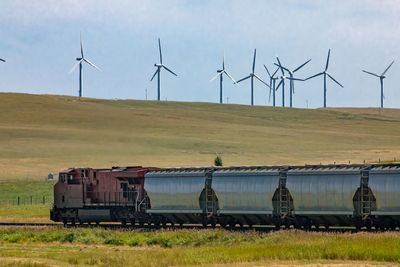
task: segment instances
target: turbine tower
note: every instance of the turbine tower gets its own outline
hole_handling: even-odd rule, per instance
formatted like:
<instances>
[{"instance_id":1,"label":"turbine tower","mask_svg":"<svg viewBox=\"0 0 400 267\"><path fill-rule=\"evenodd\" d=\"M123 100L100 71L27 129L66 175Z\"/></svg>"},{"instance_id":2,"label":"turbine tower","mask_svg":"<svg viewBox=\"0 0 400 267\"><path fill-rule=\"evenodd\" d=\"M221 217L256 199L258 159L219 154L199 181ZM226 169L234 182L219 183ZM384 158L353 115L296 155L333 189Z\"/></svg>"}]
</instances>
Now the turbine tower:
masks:
<instances>
[{"instance_id":1,"label":"turbine tower","mask_svg":"<svg viewBox=\"0 0 400 267\"><path fill-rule=\"evenodd\" d=\"M249 78L250 78L251 82L251 105L254 105L254 90L253 81L254 77L264 84L268 87L270 86L266 83L259 77L254 73L255 69L256 52L256 48L254 51L253 63L252 68L252 72L247 76L243 78L236 82L234 83L236 84Z\"/></svg>"},{"instance_id":2,"label":"turbine tower","mask_svg":"<svg viewBox=\"0 0 400 267\"><path fill-rule=\"evenodd\" d=\"M287 77L290 81L290 107L291 109L293 105L292 96L294 93L294 82L295 80L300 81L305 81L302 79L294 78L294 73L301 69L303 67L312 60L310 59L304 63L293 70L292 71L285 67L281 65L281 63L278 57L277 58L278 64L274 63L274 64L280 68L285 70L289 73L289 77Z\"/></svg>"},{"instance_id":3,"label":"turbine tower","mask_svg":"<svg viewBox=\"0 0 400 267\"><path fill-rule=\"evenodd\" d=\"M326 84L327 76L336 83L343 88L343 85L342 85L329 74L327 70L328 70L330 55L330 50L329 48L326 64L325 69L324 71L307 78L307 79L304 80L308 80L321 75L324 75L324 102L323 107L326 108Z\"/></svg>"},{"instance_id":4,"label":"turbine tower","mask_svg":"<svg viewBox=\"0 0 400 267\"><path fill-rule=\"evenodd\" d=\"M158 95L157 100L160 101L160 73L162 68L166 69L169 72L176 76L178 75L176 74L171 70L164 65L163 66L162 60L162 56L161 47L160 38L158 38L159 49L160 59L160 63L158 64L154 64L155 67L157 67L157 69L153 76L152 77L150 81L152 81L157 74L158 88Z\"/></svg>"},{"instance_id":5,"label":"turbine tower","mask_svg":"<svg viewBox=\"0 0 400 267\"><path fill-rule=\"evenodd\" d=\"M284 70L284 69L279 67L278 69L280 69L282 74L280 77L280 81L277 87L276 88L277 91L282 84L282 107L285 107L285 80L289 77L286 77Z\"/></svg>"},{"instance_id":6,"label":"turbine tower","mask_svg":"<svg viewBox=\"0 0 400 267\"><path fill-rule=\"evenodd\" d=\"M101 71L101 69L99 68L87 59L84 56L84 52L82 39L82 35L80 35L80 40L81 56L80 58L76 58L76 59L78 62L74 65L70 71L70 73L74 71L74 70L79 64L79 98L82 97L82 63L85 62L87 63L98 70Z\"/></svg>"},{"instance_id":7,"label":"turbine tower","mask_svg":"<svg viewBox=\"0 0 400 267\"><path fill-rule=\"evenodd\" d=\"M222 69L217 71L218 74L211 79L210 82L211 82L217 78L219 75L220 81L220 104L222 104L223 94L223 88L222 84L223 80L223 74L226 74L235 84L235 81L230 74L226 71L224 61L224 57L223 55Z\"/></svg>"},{"instance_id":8,"label":"turbine tower","mask_svg":"<svg viewBox=\"0 0 400 267\"><path fill-rule=\"evenodd\" d=\"M279 68L277 68L275 72L271 75L268 69L264 63L264 68L265 68L270 78L270 83L269 88L270 86L269 95L269 100L270 102L271 93L271 89L273 93L273 104L274 108L276 104L275 99L276 101L276 95L275 93L277 89L276 86L276 81L278 78L279 77L275 77L276 73L278 72Z\"/></svg>"},{"instance_id":9,"label":"turbine tower","mask_svg":"<svg viewBox=\"0 0 400 267\"><path fill-rule=\"evenodd\" d=\"M386 77L385 75L386 73L393 64L394 62L393 60L390 65L386 68L384 72L380 75L367 71L363 70L362 71L368 74L378 77L380 79L381 91L381 103L380 107L383 108L383 100L384 96L383 91L383 81Z\"/></svg>"}]
</instances>

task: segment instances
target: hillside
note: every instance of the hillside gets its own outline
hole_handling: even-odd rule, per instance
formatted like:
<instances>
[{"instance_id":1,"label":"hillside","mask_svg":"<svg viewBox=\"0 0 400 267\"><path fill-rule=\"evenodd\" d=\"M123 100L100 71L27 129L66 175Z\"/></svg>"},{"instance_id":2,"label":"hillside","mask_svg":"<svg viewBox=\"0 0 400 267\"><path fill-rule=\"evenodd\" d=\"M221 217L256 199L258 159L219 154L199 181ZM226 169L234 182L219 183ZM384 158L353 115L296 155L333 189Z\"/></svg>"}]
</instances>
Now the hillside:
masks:
<instances>
[{"instance_id":1,"label":"hillside","mask_svg":"<svg viewBox=\"0 0 400 267\"><path fill-rule=\"evenodd\" d=\"M55 172L68 167L108 167L118 165L175 166L188 166L211 165L217 151L221 155L225 165L239 165L327 163L339 163L386 160L400 157L400 110L388 109L383 110L375 109L301 109L275 108L262 106L224 105L205 103L162 102L148 101L83 99L79 101L76 97L47 95L36 95L1 93L0 118L0 179L43 179L50 171Z\"/></svg>"}]
</instances>

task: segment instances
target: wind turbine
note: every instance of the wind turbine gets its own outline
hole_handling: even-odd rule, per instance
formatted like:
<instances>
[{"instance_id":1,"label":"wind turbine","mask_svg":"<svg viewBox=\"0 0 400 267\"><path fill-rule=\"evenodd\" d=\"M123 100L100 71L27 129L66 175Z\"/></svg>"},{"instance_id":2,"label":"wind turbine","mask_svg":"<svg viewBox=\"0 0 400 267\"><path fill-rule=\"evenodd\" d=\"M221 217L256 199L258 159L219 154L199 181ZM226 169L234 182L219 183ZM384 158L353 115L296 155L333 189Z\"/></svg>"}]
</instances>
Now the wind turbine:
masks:
<instances>
[{"instance_id":1,"label":"wind turbine","mask_svg":"<svg viewBox=\"0 0 400 267\"><path fill-rule=\"evenodd\" d=\"M384 72L380 75L367 71L363 70L362 71L368 74L378 77L380 79L381 91L381 106L379 107L383 108L383 100L384 96L383 91L383 82L384 78L386 78L385 74L393 64L394 62L393 60L390 65L386 68Z\"/></svg>"},{"instance_id":2,"label":"wind turbine","mask_svg":"<svg viewBox=\"0 0 400 267\"><path fill-rule=\"evenodd\" d=\"M235 81L229 73L225 70L224 57L223 55L222 69L217 71L218 74L211 79L210 82L212 82L214 80L219 76L220 78L220 104L222 104L223 94L222 96L223 89L222 84L223 78L223 74L226 74L235 84Z\"/></svg>"},{"instance_id":3,"label":"wind turbine","mask_svg":"<svg viewBox=\"0 0 400 267\"><path fill-rule=\"evenodd\" d=\"M277 56L277 60L279 64L273 63L280 68L285 70L289 73L289 77L287 77L290 81L290 106L292 109L292 96L294 93L294 82L295 80L300 81L304 81L304 79L302 79L294 78L294 73L301 69L304 66L312 60L310 59L293 70L292 71L287 68L282 66L280 61L278 57Z\"/></svg>"},{"instance_id":4,"label":"wind turbine","mask_svg":"<svg viewBox=\"0 0 400 267\"><path fill-rule=\"evenodd\" d=\"M326 79L327 76L336 83L343 88L343 85L342 85L336 80L327 72L329 64L330 53L330 49L329 48L326 64L325 69L324 71L307 78L307 79L304 80L308 80L321 75L324 75L324 103L323 107L326 108Z\"/></svg>"},{"instance_id":5,"label":"wind turbine","mask_svg":"<svg viewBox=\"0 0 400 267\"><path fill-rule=\"evenodd\" d=\"M82 39L82 35L80 35L80 41L81 53L81 57L76 59L78 62L74 65L70 71L70 73L74 71L74 70L79 64L79 99L82 95L82 63L85 62L87 63L98 70L101 71L101 69L99 68L87 59L84 56L84 52Z\"/></svg>"},{"instance_id":6,"label":"wind turbine","mask_svg":"<svg viewBox=\"0 0 400 267\"><path fill-rule=\"evenodd\" d=\"M236 84L249 78L250 78L251 82L251 105L254 105L254 90L253 81L254 77L264 84L268 87L270 86L266 83L259 77L254 73L255 69L256 51L256 49L254 49L254 55L253 59L252 72L247 76L243 78L236 82L234 83Z\"/></svg>"},{"instance_id":7,"label":"wind turbine","mask_svg":"<svg viewBox=\"0 0 400 267\"><path fill-rule=\"evenodd\" d=\"M270 83L269 88L270 86L269 96L269 100L270 102L271 93L271 89L273 93L273 106L275 107L275 103L276 96L275 98L276 84L276 80L279 78L274 75L278 72L279 68L277 68L275 72L271 75L268 69L264 63L264 68L265 68L270 78Z\"/></svg>"},{"instance_id":8,"label":"wind turbine","mask_svg":"<svg viewBox=\"0 0 400 267\"><path fill-rule=\"evenodd\" d=\"M162 68L166 69L169 72L176 76L178 75L176 74L171 70L164 65L163 66L162 60L162 56L161 47L160 38L158 38L159 50L160 58L160 62L158 65L157 63L153 65L158 68L152 77L150 81L152 81L157 74L158 86L158 96L157 100L160 101L160 73Z\"/></svg>"},{"instance_id":9,"label":"wind turbine","mask_svg":"<svg viewBox=\"0 0 400 267\"><path fill-rule=\"evenodd\" d=\"M285 80L289 77L286 77L284 70L284 69L278 66L281 71L282 75L280 77L281 80L276 88L277 91L282 84L282 107L285 107ZM278 62L280 65L279 61Z\"/></svg>"}]
</instances>

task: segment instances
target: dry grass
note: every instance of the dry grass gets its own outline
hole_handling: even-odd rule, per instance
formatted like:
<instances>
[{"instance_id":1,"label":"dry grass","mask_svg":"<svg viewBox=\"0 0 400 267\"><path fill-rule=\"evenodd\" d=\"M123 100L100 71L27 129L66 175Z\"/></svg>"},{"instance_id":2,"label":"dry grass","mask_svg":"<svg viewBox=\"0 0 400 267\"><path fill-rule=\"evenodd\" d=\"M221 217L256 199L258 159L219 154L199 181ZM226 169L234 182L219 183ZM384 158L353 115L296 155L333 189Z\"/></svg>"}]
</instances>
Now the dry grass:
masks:
<instances>
[{"instance_id":1,"label":"dry grass","mask_svg":"<svg viewBox=\"0 0 400 267\"><path fill-rule=\"evenodd\" d=\"M218 230L184 231L160 231L152 232L95 230L85 229L52 229L36 228L35 230L29 229L0 229L0 258L6 261L23 261L28 259L32 263L36 262L42 266L65 266L69 265L86 266L205 266L237 266L290 265L297 264L309 266L322 266L316 264L339 264L338 266L371 264L376 265L386 264L399 265L400 253L398 249L400 242L400 233L369 233L347 234L325 233L310 233L299 231L283 231L266 234L230 232ZM135 240L141 240L139 245Z\"/></svg>"},{"instance_id":2,"label":"dry grass","mask_svg":"<svg viewBox=\"0 0 400 267\"><path fill-rule=\"evenodd\" d=\"M90 99L85 98L79 101L75 97L61 96L17 94L1 94L2 102L0 109L0 179L43 179L50 171L55 172L68 167L88 166L93 167L109 167L115 165L188 166L211 165L217 151L221 154L225 165L266 164L290 164L346 162L350 161L355 162L385 160L400 158L400 110L358 109L320 109L316 110L275 108L262 106L224 105L205 103L162 102L148 101L117 101Z\"/></svg>"}]
</instances>

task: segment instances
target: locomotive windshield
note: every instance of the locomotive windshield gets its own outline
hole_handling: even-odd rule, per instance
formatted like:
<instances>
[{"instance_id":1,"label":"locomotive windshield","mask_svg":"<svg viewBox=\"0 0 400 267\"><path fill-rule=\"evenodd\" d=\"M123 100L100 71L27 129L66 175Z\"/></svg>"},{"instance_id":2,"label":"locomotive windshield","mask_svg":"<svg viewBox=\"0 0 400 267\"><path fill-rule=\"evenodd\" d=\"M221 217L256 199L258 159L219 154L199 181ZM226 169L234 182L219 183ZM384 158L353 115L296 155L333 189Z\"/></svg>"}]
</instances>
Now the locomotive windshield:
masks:
<instances>
[{"instance_id":1,"label":"locomotive windshield","mask_svg":"<svg viewBox=\"0 0 400 267\"><path fill-rule=\"evenodd\" d=\"M69 175L64 173L60 173L59 176L59 181L62 183L66 183L68 181L73 180L73 175Z\"/></svg>"}]
</instances>

